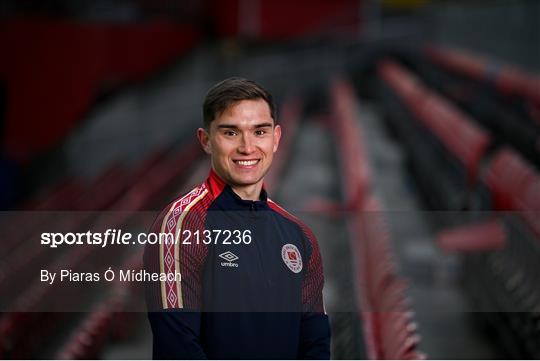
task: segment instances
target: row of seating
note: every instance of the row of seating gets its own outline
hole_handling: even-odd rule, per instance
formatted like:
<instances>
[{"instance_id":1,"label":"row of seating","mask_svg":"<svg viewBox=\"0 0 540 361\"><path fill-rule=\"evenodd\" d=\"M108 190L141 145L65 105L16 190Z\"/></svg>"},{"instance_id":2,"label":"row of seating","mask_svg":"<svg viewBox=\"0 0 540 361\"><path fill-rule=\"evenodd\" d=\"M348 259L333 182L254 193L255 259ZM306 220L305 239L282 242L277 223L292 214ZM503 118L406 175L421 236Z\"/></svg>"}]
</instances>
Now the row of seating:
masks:
<instances>
[{"instance_id":1,"label":"row of seating","mask_svg":"<svg viewBox=\"0 0 540 361\"><path fill-rule=\"evenodd\" d=\"M451 104L421 85L418 79L397 64L389 62L382 62L379 69L381 77L398 95L402 101L402 105L413 113L415 120L425 125L445 147L445 151L460 161L465 168L469 176L469 186L474 187L478 181L482 164L486 159L490 141L490 134L477 126L472 119L458 110ZM530 211L538 208L538 198L534 196L539 192L536 183L533 167L527 165L525 161L514 151L506 147L495 153L486 170L486 182L492 192L497 209L516 209L515 202L521 203ZM433 124L438 122L446 123L446 130ZM429 110L430 97L436 100L432 102L434 111ZM519 197L512 202L507 197ZM455 116L448 117L449 112ZM455 138L453 143L448 139Z\"/></svg>"},{"instance_id":2,"label":"row of seating","mask_svg":"<svg viewBox=\"0 0 540 361\"><path fill-rule=\"evenodd\" d=\"M503 148L495 154L485 173L484 182L491 192L493 196L493 203L496 210L517 210L527 223L536 233L540 240L540 173L523 159L514 150L507 148Z\"/></svg>"},{"instance_id":3,"label":"row of seating","mask_svg":"<svg viewBox=\"0 0 540 361\"><path fill-rule=\"evenodd\" d=\"M133 332L136 312L142 308L143 299L141 285L137 282L126 283L117 281L105 298L96 305L95 309L86 316L64 344L60 348L54 359L96 359L100 358L108 342L126 338ZM127 256L120 269L138 270L142 269L142 252L138 250ZM131 303L138 303L138 306L129 305Z\"/></svg>"},{"instance_id":4,"label":"row of seating","mask_svg":"<svg viewBox=\"0 0 540 361\"><path fill-rule=\"evenodd\" d=\"M538 343L540 335L540 295L537 287L540 274L538 263L540 253L538 242L526 225L511 216L506 216L505 223L508 234L507 243L505 248L487 253L469 254L465 257L464 270L464 279L465 289L472 299L477 318L481 320L496 337L497 342L504 345L508 357L515 358L538 358L540 354Z\"/></svg>"},{"instance_id":5,"label":"row of seating","mask_svg":"<svg viewBox=\"0 0 540 361\"><path fill-rule=\"evenodd\" d=\"M9 306L10 312L3 313L0 318L1 354L10 357L28 357L41 346L38 342L26 346L26 342L32 334L39 338L41 329L33 326L47 318L50 325L59 325L70 316L70 312L81 311L90 307L95 295L104 292L103 283L95 284L95 287L87 287L74 289L60 284L48 285L35 279L18 294L9 294L17 297ZM148 168L146 172L133 181L133 185L108 208L116 212L103 212L91 222L89 229L95 232L102 232L108 229L125 227L135 215L135 211L148 209L153 207L157 197L163 201L163 193L170 191L177 181L187 175L190 167L203 152L194 143L187 145L177 154L160 157L150 166L145 162L141 165ZM56 252L60 249L49 250L55 257L50 264L41 264L41 268L47 269L53 272L62 269L93 272L105 271L107 265L114 264L128 249L121 246L108 246L106 251L99 247L87 246L78 246L62 252ZM38 253L45 247L33 244ZM37 271L33 270L34 278Z\"/></svg>"},{"instance_id":6,"label":"row of seating","mask_svg":"<svg viewBox=\"0 0 540 361\"><path fill-rule=\"evenodd\" d=\"M465 75L471 78L488 83L494 86L501 92L506 95L523 97L538 105L540 104L540 76L538 75L529 73L514 66L502 64L494 60L476 55L460 50L434 45L428 45L423 50L424 54L438 64L456 73Z\"/></svg>"},{"instance_id":7,"label":"row of seating","mask_svg":"<svg viewBox=\"0 0 540 361\"><path fill-rule=\"evenodd\" d=\"M96 211L105 210L124 193L128 185L128 175L124 168L116 164L104 172L86 187L78 190L77 194L71 193L66 196L72 199L69 210L62 210L66 202L47 203L47 208L37 208L41 211L34 210L30 212L24 211L15 213L15 222L18 228L12 231L10 237L17 245L4 253L5 257L0 263L0 287L10 290L10 294L16 294L33 278L40 267L50 262L53 257L59 256L64 249L51 250L38 244L41 232L67 232L86 231L87 227L91 226L97 215ZM56 210L50 208L60 207ZM88 209L95 212L84 211Z\"/></svg>"},{"instance_id":8,"label":"row of seating","mask_svg":"<svg viewBox=\"0 0 540 361\"><path fill-rule=\"evenodd\" d=\"M444 147L448 153L460 162L466 171L468 183L471 184L475 182L478 175L480 163L491 141L489 133L476 125L467 114L463 113L459 109L439 95L424 86L416 77L394 62L388 60L379 62L378 70L381 77L397 94L402 100L405 105L412 113L415 119L431 132Z\"/></svg>"},{"instance_id":9,"label":"row of seating","mask_svg":"<svg viewBox=\"0 0 540 361\"><path fill-rule=\"evenodd\" d=\"M431 57L429 52L423 52L424 56L419 55L409 60L420 77L431 87L447 97L492 133L495 142L510 145L530 161L539 166L540 162L540 150L538 146L540 140L539 103L532 101L523 94L518 92L510 96L496 86L488 75L480 76L472 76L463 68L467 66L463 63L456 69L445 65L446 63L437 56ZM490 72L490 67L486 64L484 72ZM457 53L461 56L465 54Z\"/></svg>"},{"instance_id":10,"label":"row of seating","mask_svg":"<svg viewBox=\"0 0 540 361\"><path fill-rule=\"evenodd\" d=\"M488 311L480 314L486 323L496 331L499 341L506 342L511 357L520 358L540 358L540 348L537 343L540 338L540 293L537 286L540 279L540 268L538 264L540 257L540 229L539 225L540 205L540 173L513 150L505 147L499 150L493 157L482 176L482 185L492 194L489 206L501 215L508 235L506 247L489 253L468 256L465 270L467 289L476 301L476 305L485 305L479 310ZM481 283L486 286L485 292L480 295L473 285Z\"/></svg>"},{"instance_id":11,"label":"row of seating","mask_svg":"<svg viewBox=\"0 0 540 361\"><path fill-rule=\"evenodd\" d=\"M454 190L468 194L462 205L465 212L461 212L451 225L460 227L440 232L438 240L444 250L465 252L463 273L464 283L479 316L499 335L499 341L513 357L529 357L538 355L534 340L538 340L539 323L535 312L540 306L540 300L536 287L539 269L537 260L540 255L538 213L540 209L540 178L537 170L509 146L489 149L490 136L475 124L475 120L455 108L454 114L461 114L460 126L441 109L431 114L417 110L425 105L431 91L409 72L394 63L384 62L379 68L386 103L392 110L393 121L402 139L413 135L415 142L421 142L423 150L440 154L431 158L444 163L424 162L419 152L410 151L411 162L421 165L430 178L434 173L457 165L468 172L468 182L455 182ZM446 140L443 134L424 117L443 118L450 126L452 134L465 147L470 148L475 156L469 160ZM443 183L432 181L428 192L437 192L445 197L453 197ZM422 137L427 128L432 138L428 141ZM478 63L467 64L469 71L474 72ZM438 97L446 106L456 108L453 104ZM419 147L407 140L408 147ZM461 66L465 66L466 59L461 59ZM441 210L448 210L441 201ZM483 133L484 137L470 136ZM423 129L417 129L418 124L422 124ZM476 223L465 224L472 219ZM433 138L440 144L433 144Z\"/></svg>"},{"instance_id":12,"label":"row of seating","mask_svg":"<svg viewBox=\"0 0 540 361\"><path fill-rule=\"evenodd\" d=\"M5 257L0 263L0 284L3 289L9 289L11 295L16 295L34 278L37 270L50 262L53 257L57 257L66 249L62 248L53 250L37 245L41 232L67 232L86 231L97 221L98 211L103 211L118 203L130 184L141 180L144 174L151 170L150 166L154 166L165 159L163 150L159 150L150 156L131 174L118 164L114 164L86 186L78 182L77 191L64 191L66 182L61 181L59 186L52 189L60 189L50 194L46 193L41 202L38 196L27 203L36 205L29 211L17 212L15 222L17 226L11 232L11 238L18 244L10 252L6 252ZM4 307L9 298L5 297L2 303Z\"/></svg>"},{"instance_id":13,"label":"row of seating","mask_svg":"<svg viewBox=\"0 0 540 361\"><path fill-rule=\"evenodd\" d=\"M342 161L341 168L342 187L345 193L345 202L351 214L347 220L355 264L358 308L362 317L365 342L369 359L420 359L426 357L417 349L420 339L409 300L406 295L407 283L398 274L390 243L390 235L380 206L371 188L371 171L358 124L358 107L352 86L343 79L335 79L332 85L332 116L335 121L336 138L339 139L339 157Z\"/></svg>"},{"instance_id":14,"label":"row of seating","mask_svg":"<svg viewBox=\"0 0 540 361\"><path fill-rule=\"evenodd\" d=\"M81 181L73 178L66 178L51 186L41 194L25 201L21 210L32 212L36 212L52 211L72 208L74 200L82 193L85 188ZM34 217L31 221L20 214L14 213L7 213L2 216L1 222L2 224L2 238L3 242L0 246L2 257L8 256L17 247L27 240L32 229L41 225L46 224L51 220L44 214L40 217Z\"/></svg>"}]
</instances>

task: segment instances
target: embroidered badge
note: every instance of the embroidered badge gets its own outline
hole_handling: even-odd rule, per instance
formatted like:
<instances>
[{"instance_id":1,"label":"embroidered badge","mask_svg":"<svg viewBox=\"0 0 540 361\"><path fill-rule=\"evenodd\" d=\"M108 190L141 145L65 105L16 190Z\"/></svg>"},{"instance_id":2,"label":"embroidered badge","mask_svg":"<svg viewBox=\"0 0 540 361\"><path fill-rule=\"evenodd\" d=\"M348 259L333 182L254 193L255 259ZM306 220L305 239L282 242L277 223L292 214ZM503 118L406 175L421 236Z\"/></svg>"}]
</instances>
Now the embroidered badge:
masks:
<instances>
[{"instance_id":1,"label":"embroidered badge","mask_svg":"<svg viewBox=\"0 0 540 361\"><path fill-rule=\"evenodd\" d=\"M282 248L281 255L282 253L282 258L284 262L291 271L295 273L299 273L302 269L303 265L301 255L298 249L295 245L289 244L285 244Z\"/></svg>"}]
</instances>

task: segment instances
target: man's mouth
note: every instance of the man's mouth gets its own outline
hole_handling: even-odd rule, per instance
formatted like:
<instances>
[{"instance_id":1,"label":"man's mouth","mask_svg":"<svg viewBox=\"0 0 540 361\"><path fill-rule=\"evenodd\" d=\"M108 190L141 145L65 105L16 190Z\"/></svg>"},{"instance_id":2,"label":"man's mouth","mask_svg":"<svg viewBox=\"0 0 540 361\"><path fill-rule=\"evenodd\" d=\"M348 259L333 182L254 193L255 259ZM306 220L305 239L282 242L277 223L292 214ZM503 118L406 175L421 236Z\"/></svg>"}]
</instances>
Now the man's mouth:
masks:
<instances>
[{"instance_id":1,"label":"man's mouth","mask_svg":"<svg viewBox=\"0 0 540 361\"><path fill-rule=\"evenodd\" d=\"M248 160L233 160L234 163L242 167L249 167L254 166L261 160L259 159L252 159Z\"/></svg>"}]
</instances>

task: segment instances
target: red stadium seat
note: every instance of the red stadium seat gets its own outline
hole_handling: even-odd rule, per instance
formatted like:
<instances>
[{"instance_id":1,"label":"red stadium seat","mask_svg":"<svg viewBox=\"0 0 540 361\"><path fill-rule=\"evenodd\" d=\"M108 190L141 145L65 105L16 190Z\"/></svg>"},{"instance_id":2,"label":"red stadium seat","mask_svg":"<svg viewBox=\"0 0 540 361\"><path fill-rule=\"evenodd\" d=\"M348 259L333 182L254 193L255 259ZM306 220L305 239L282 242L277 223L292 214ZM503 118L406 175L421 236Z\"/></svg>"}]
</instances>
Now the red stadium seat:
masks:
<instances>
[{"instance_id":1,"label":"red stadium seat","mask_svg":"<svg viewBox=\"0 0 540 361\"><path fill-rule=\"evenodd\" d=\"M333 117L336 121L336 135L340 140L340 157L342 161L342 177L343 187L346 191L344 203L349 211L358 213L348 219L351 241L351 247L354 253L353 258L356 262L356 283L359 290L358 301L363 323L364 336L368 358L377 359L385 358L400 359L419 355L416 351L420 339L417 334L417 327L413 321L406 296L406 283L397 274L389 240L389 233L379 203L372 194L370 187L371 172L367 155L363 148L361 134L356 121L357 107L352 88L346 81L336 79L332 85ZM408 95L414 98L415 84L410 82L404 84L403 88Z\"/></svg>"}]
</instances>

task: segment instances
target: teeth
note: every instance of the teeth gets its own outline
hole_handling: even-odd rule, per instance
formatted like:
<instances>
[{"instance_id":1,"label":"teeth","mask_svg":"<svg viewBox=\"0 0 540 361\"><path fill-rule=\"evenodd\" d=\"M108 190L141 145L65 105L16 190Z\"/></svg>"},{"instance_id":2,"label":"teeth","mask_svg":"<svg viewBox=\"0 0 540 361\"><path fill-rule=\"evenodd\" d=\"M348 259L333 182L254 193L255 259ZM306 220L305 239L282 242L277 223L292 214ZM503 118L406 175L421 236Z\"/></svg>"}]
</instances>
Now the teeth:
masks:
<instances>
[{"instance_id":1,"label":"teeth","mask_svg":"<svg viewBox=\"0 0 540 361\"><path fill-rule=\"evenodd\" d=\"M243 166L250 166L255 164L259 161L257 160L252 160L248 161L237 161L237 163Z\"/></svg>"}]
</instances>

